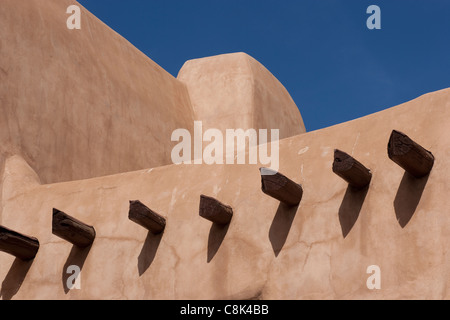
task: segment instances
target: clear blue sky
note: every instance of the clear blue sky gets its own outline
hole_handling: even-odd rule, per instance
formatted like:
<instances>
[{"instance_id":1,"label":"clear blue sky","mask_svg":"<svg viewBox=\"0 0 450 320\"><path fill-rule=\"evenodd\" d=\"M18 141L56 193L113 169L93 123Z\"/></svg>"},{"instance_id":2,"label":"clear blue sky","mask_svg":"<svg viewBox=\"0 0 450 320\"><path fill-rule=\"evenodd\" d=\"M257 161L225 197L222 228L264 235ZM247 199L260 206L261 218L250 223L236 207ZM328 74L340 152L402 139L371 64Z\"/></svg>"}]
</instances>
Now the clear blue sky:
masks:
<instances>
[{"instance_id":1,"label":"clear blue sky","mask_svg":"<svg viewBox=\"0 0 450 320\"><path fill-rule=\"evenodd\" d=\"M308 132L357 118L406 102L426 93L450 87L450 0L221 0L78 0L81 4L161 66L176 77L185 60L232 52L246 52L262 63L280 80L290 93L300 110ZM369 5L377 5L381 8L382 30L367 30L366 23L369 16L366 12Z\"/></svg>"}]
</instances>

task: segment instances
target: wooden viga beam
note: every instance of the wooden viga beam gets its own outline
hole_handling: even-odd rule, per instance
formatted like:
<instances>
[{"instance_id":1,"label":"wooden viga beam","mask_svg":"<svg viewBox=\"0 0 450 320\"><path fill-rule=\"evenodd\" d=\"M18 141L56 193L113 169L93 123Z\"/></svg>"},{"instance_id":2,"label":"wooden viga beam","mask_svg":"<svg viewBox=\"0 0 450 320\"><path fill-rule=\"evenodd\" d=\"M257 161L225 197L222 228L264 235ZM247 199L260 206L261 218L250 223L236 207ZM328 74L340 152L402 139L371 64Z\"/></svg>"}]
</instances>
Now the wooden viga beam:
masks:
<instances>
[{"instance_id":1,"label":"wooden viga beam","mask_svg":"<svg viewBox=\"0 0 450 320\"><path fill-rule=\"evenodd\" d=\"M158 234L162 233L165 229L166 225L166 219L157 213L150 209L141 202L137 200L135 201L130 201L129 215L129 219L134 222L145 228L154 234Z\"/></svg>"},{"instance_id":2,"label":"wooden viga beam","mask_svg":"<svg viewBox=\"0 0 450 320\"><path fill-rule=\"evenodd\" d=\"M372 178L372 174L370 170L363 165L358 161L346 153L342 151L336 149L334 153L333 172L345 180L351 186L355 188L360 189L364 188L369 185Z\"/></svg>"},{"instance_id":3,"label":"wooden viga beam","mask_svg":"<svg viewBox=\"0 0 450 320\"><path fill-rule=\"evenodd\" d=\"M0 226L0 251L2 251L12 255L22 260L27 261L34 259L39 249L39 242L36 238L24 235L12 230L2 226Z\"/></svg>"},{"instance_id":4,"label":"wooden viga beam","mask_svg":"<svg viewBox=\"0 0 450 320\"><path fill-rule=\"evenodd\" d=\"M95 238L96 234L94 227L88 225L80 221L57 209L53 209L52 229L52 233L57 236L79 247L84 248L90 246L93 242Z\"/></svg>"},{"instance_id":5,"label":"wooden viga beam","mask_svg":"<svg viewBox=\"0 0 450 320\"><path fill-rule=\"evenodd\" d=\"M261 178L261 188L264 193L272 197L289 206L295 206L299 205L303 195L303 189L301 185L296 183L282 174L271 169L265 168L260 168Z\"/></svg>"},{"instance_id":6,"label":"wooden viga beam","mask_svg":"<svg viewBox=\"0 0 450 320\"><path fill-rule=\"evenodd\" d=\"M224 225L229 224L233 216L233 211L232 207L228 206L213 198L201 194L200 200L199 211L199 215L204 218L212 222L220 225Z\"/></svg>"},{"instance_id":7,"label":"wooden viga beam","mask_svg":"<svg viewBox=\"0 0 450 320\"><path fill-rule=\"evenodd\" d=\"M429 174L433 167L435 159L432 153L415 142L403 133L395 130L394 129L389 139L388 150L388 155L390 159L416 178L421 178Z\"/></svg>"}]
</instances>

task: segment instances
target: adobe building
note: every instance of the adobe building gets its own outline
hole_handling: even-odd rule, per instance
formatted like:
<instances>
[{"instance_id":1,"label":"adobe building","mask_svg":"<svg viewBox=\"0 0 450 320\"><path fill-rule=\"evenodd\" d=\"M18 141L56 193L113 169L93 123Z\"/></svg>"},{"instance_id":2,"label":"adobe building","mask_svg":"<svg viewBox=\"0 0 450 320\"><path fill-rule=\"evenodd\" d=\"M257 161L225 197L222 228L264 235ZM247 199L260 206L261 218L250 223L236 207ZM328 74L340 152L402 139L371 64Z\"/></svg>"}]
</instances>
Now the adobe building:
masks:
<instances>
[{"instance_id":1,"label":"adobe building","mask_svg":"<svg viewBox=\"0 0 450 320\"><path fill-rule=\"evenodd\" d=\"M0 18L0 247L0 299L441 299L450 299L450 218L448 205L450 144L450 89L431 93L399 106L349 122L313 132L306 132L299 110L282 84L260 63L243 52L187 61L176 79L73 0L2 0ZM279 174L266 179L261 176L259 164L211 165L173 164L171 133L180 127L194 133L194 121L202 121L204 128L280 129L279 153L280 157ZM82 9L82 30L68 30L66 8L75 3ZM379 266L381 289L370 288L371 266ZM78 288L69 286L74 266L80 270ZM366 177L364 186L353 187L352 176L360 181ZM229 215L227 221L203 219L200 215L211 218ZM286 204L288 197L297 197L298 203ZM341 166L354 159L346 170Z\"/></svg>"}]
</instances>

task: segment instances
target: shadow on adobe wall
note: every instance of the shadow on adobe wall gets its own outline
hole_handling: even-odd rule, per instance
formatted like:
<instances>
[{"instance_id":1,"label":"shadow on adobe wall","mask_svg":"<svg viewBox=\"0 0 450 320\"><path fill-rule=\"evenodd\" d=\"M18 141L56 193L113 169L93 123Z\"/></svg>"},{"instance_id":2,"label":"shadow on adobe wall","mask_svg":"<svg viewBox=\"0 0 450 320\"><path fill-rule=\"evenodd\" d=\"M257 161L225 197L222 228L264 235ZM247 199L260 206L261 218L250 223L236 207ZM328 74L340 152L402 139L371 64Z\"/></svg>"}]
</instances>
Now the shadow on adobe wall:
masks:
<instances>
[{"instance_id":1,"label":"shadow on adobe wall","mask_svg":"<svg viewBox=\"0 0 450 320\"><path fill-rule=\"evenodd\" d=\"M394 206L397 219L398 222L402 228L405 228L412 218L421 199L424 190L429 179L429 175L422 178L418 179L411 175L406 171L401 182L394 201Z\"/></svg>"},{"instance_id":2,"label":"shadow on adobe wall","mask_svg":"<svg viewBox=\"0 0 450 320\"><path fill-rule=\"evenodd\" d=\"M141 251L138 257L138 266L139 276L143 275L153 262L163 236L163 232L156 235L149 231Z\"/></svg>"},{"instance_id":3,"label":"shadow on adobe wall","mask_svg":"<svg viewBox=\"0 0 450 320\"><path fill-rule=\"evenodd\" d=\"M286 241L288 236L298 209L299 205L291 207L284 204L285 203L280 203L273 221L272 222L269 232L269 238L276 258L282 249Z\"/></svg>"},{"instance_id":4,"label":"shadow on adobe wall","mask_svg":"<svg viewBox=\"0 0 450 320\"><path fill-rule=\"evenodd\" d=\"M369 186L362 189L357 189L349 185L347 189L338 213L343 237L346 238L354 226L359 217L360 213L369 189Z\"/></svg>"},{"instance_id":5,"label":"shadow on adobe wall","mask_svg":"<svg viewBox=\"0 0 450 320\"><path fill-rule=\"evenodd\" d=\"M68 267L74 265L79 267L80 271L82 271L85 261L91 249L92 245L91 243L91 245L85 248L81 248L75 245L73 245L73 246L62 271L62 282L64 290L66 294L71 290L67 287L67 281L69 277L74 274L67 273L67 271Z\"/></svg>"},{"instance_id":6,"label":"shadow on adobe wall","mask_svg":"<svg viewBox=\"0 0 450 320\"><path fill-rule=\"evenodd\" d=\"M4 280L1 287L0 293L0 297L4 300L11 300L18 292L34 260L28 261L24 261L18 258L16 258Z\"/></svg>"},{"instance_id":7,"label":"shadow on adobe wall","mask_svg":"<svg viewBox=\"0 0 450 320\"><path fill-rule=\"evenodd\" d=\"M229 227L230 224L222 225L215 223L213 223L211 227L208 239L207 263L210 263L212 259L213 259L220 247L228 231Z\"/></svg>"}]
</instances>

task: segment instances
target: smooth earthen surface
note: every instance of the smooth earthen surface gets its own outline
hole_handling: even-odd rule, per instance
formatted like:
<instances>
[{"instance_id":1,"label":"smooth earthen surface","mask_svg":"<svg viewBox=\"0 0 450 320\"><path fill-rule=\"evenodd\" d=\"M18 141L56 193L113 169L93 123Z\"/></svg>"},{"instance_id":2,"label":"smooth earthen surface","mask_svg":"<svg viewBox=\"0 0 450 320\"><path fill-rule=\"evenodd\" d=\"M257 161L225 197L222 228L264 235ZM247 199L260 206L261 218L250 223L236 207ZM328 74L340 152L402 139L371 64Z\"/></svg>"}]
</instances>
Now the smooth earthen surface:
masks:
<instances>
[{"instance_id":1,"label":"smooth earthen surface","mask_svg":"<svg viewBox=\"0 0 450 320\"><path fill-rule=\"evenodd\" d=\"M25 274L12 256L0 254L0 279L4 279L2 289L2 298L33 299L219 299L227 298L250 299L449 299L450 260L448 248L450 232L447 198L449 186L449 140L448 127L450 104L450 90L443 90L399 106L358 120L283 140L280 146L280 171L302 183L305 192L298 208L290 209L261 192L259 165L214 166L200 165L176 165L87 180L45 185L39 185L31 181L22 193L3 190L3 209L2 224L27 234L34 234L40 241L41 247L36 258ZM406 132L435 155L436 163L428 178L414 180L386 156L386 147L393 128ZM70 213L87 223L96 226L97 237L89 253L76 251L71 245L51 234L51 214L53 206ZM373 177L367 194L362 198L349 191L346 182L331 171L334 148L347 150L373 171ZM163 236L155 236L128 219L129 199L140 199L166 218L167 225ZM200 194L210 194L233 207L234 216L228 228L213 228L210 222L198 216ZM82 266L82 290L65 291L65 267L73 264ZM366 288L367 266L379 265L382 273L382 290L371 291Z\"/></svg>"},{"instance_id":2,"label":"smooth earthen surface","mask_svg":"<svg viewBox=\"0 0 450 320\"><path fill-rule=\"evenodd\" d=\"M306 131L300 112L289 94L280 82L260 63L245 53L233 53L187 61L179 72L178 79L185 83L189 91L193 108L197 119L203 121L204 129L216 128L225 132L226 129L279 129L281 139L300 134Z\"/></svg>"},{"instance_id":3,"label":"smooth earthen surface","mask_svg":"<svg viewBox=\"0 0 450 320\"><path fill-rule=\"evenodd\" d=\"M66 7L75 2L63 0L28 0L26 4L19 1L3 0L0 15L0 107L4 115L0 119L0 197L0 225L39 239L40 247L35 259L27 263L0 251L0 299L450 299L450 217L448 213L450 122L450 89L434 92L399 106L359 119L321 130L302 134L304 128L296 126L302 120L290 104L284 117L274 117L274 125L294 125L297 134L280 142L280 172L304 187L300 206L288 207L261 192L260 165L163 165L170 154L170 129L192 125L193 119L202 120L191 110L202 109L190 101L213 102L211 95L202 92L199 79L186 84L172 77L83 9L82 31L72 33L65 29ZM243 79L231 77L224 90L243 85L242 94L226 101L247 102L250 117L230 115L228 125L239 125L238 119L256 119L254 124L272 126L268 118L275 103L273 99L288 99L266 74L256 81L258 64L251 62L253 72L245 71ZM434 154L435 162L430 174L420 180L411 176L389 159L386 150L392 130L399 130ZM89 248L79 248L52 234L52 208L67 212L95 229L95 240ZM332 169L335 149L343 150L372 170L372 178L367 190L355 192ZM164 233L155 235L127 218L131 199L138 199L166 220ZM198 216L201 194L213 197L233 208L233 217L228 225L220 226ZM366 285L368 267L373 265L381 268L381 290L369 290ZM75 265L81 269L81 290L69 290L67 269ZM238 64L241 59L250 60L245 54L222 57ZM220 118L212 114L203 120L219 123ZM246 94L254 89L254 99ZM218 90L217 97L227 94Z\"/></svg>"},{"instance_id":4,"label":"smooth earthen surface","mask_svg":"<svg viewBox=\"0 0 450 320\"><path fill-rule=\"evenodd\" d=\"M198 106L198 87L204 83L193 80L188 83L193 92L188 92L185 84L172 76L99 20L75 1L67 0L25 1L3 0L0 15L0 110L0 166L9 155L20 154L39 175L43 182L49 183L89 178L171 164L171 133L178 128L186 129L193 133L194 120L201 120L208 124L211 115L199 107L192 109L191 98ZM231 54L218 58L220 68L229 70L230 65L226 62L230 59L239 65L250 65L243 72L247 82L240 74L227 72L225 81L232 83L232 87L221 87L223 80L218 79L212 96L207 95L203 108L210 108L216 120L217 128L240 128L234 120L241 118L240 111L246 109L244 127L264 128L281 127L282 138L305 132L300 113L284 87L268 71L252 58L244 54ZM65 11L71 3L81 7L81 30L69 30L65 23L70 15ZM227 117L220 109L227 107ZM259 119L263 113L267 115L268 119Z\"/></svg>"},{"instance_id":5,"label":"smooth earthen surface","mask_svg":"<svg viewBox=\"0 0 450 320\"><path fill-rule=\"evenodd\" d=\"M29 0L25 1L5 0L1 2L0 19L0 127L0 164L9 155L20 154L39 175L42 181L47 183L88 178L164 165L171 163L170 150L166 142L177 127L192 130L194 119L186 86L173 77L81 6L81 30L69 30L65 24L69 16L66 12L68 6L78 2L67 0Z\"/></svg>"}]
</instances>

